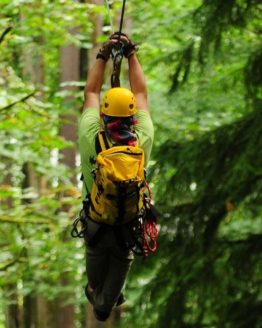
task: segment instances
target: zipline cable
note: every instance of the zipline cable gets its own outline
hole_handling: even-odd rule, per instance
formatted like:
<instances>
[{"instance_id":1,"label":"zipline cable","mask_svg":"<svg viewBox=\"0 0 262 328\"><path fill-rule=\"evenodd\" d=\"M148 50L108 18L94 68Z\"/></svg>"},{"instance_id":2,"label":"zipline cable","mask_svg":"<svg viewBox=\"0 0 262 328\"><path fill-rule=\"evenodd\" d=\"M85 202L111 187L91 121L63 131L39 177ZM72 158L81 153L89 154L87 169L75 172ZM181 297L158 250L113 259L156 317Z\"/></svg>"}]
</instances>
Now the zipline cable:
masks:
<instances>
[{"instance_id":1,"label":"zipline cable","mask_svg":"<svg viewBox=\"0 0 262 328\"><path fill-rule=\"evenodd\" d=\"M123 0L121 15L120 23L119 32L119 42L120 40L121 33L122 31L123 21L125 10L125 8L126 0Z\"/></svg>"},{"instance_id":2,"label":"zipline cable","mask_svg":"<svg viewBox=\"0 0 262 328\"><path fill-rule=\"evenodd\" d=\"M105 0L106 5L108 13L108 16L112 32L113 32L114 29L113 24L113 20L112 18L110 5L109 0ZM121 13L120 23L119 30L119 35L121 35L123 23L124 16L125 10L126 0L123 0L122 8Z\"/></svg>"}]
</instances>

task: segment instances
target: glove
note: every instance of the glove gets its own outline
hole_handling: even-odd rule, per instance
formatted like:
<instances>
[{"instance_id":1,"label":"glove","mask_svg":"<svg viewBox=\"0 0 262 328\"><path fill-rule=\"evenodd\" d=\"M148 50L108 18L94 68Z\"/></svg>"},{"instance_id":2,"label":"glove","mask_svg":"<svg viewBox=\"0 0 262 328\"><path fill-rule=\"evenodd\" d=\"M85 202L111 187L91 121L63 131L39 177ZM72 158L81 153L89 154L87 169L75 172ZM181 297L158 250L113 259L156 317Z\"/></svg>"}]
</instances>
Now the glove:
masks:
<instances>
[{"instance_id":1,"label":"glove","mask_svg":"<svg viewBox=\"0 0 262 328\"><path fill-rule=\"evenodd\" d=\"M137 46L138 44L132 42L131 40L126 34L122 33L121 32L120 38L120 42L122 42L123 46L122 48L123 54L126 58L128 58L136 52L138 51L138 47ZM110 36L110 39L117 40L119 40L119 32L116 32Z\"/></svg>"},{"instance_id":2,"label":"glove","mask_svg":"<svg viewBox=\"0 0 262 328\"><path fill-rule=\"evenodd\" d=\"M107 61L110 57L112 50L114 46L114 44L110 41L108 41L104 43L98 53L96 57L96 59L102 59L107 62Z\"/></svg>"},{"instance_id":3,"label":"glove","mask_svg":"<svg viewBox=\"0 0 262 328\"><path fill-rule=\"evenodd\" d=\"M128 42L128 44L124 45L123 49L123 53L126 58L128 58L132 55L138 51L138 48L136 43L132 43L131 39L129 44Z\"/></svg>"}]
</instances>

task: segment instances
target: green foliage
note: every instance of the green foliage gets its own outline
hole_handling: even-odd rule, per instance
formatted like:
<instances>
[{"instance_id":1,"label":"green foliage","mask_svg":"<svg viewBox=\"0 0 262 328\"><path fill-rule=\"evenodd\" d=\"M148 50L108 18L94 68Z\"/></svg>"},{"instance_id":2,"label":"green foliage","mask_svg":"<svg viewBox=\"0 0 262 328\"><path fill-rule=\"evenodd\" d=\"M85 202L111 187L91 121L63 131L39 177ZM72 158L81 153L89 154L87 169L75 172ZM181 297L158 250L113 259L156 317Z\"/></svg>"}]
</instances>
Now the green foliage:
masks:
<instances>
[{"instance_id":1,"label":"green foliage","mask_svg":"<svg viewBox=\"0 0 262 328\"><path fill-rule=\"evenodd\" d=\"M259 2L239 1L205 1L198 3L178 1L166 11L167 3L150 1L144 6L153 7L158 11L150 13L155 20L143 26L141 54L148 76L153 114L156 122L156 142L150 175L158 208L162 214L160 221L161 230L158 254L153 256L147 265L152 268L152 276L141 268L141 278L145 275L149 278L139 285L139 278L133 278L130 284L130 290L142 287L139 292L133 292L135 308L130 311L136 319L134 326L144 325L150 327L260 327L262 319L259 309L261 305L261 295L260 291L262 231L261 226L261 124L261 44L258 37L261 26L258 22L258 13L262 10ZM136 275L141 265L139 262L134 270ZM179 13L181 9L184 14L180 21ZM137 12L137 18L144 18ZM136 25L137 31L142 21ZM155 22L155 31L151 28Z\"/></svg>"},{"instance_id":2,"label":"green foliage","mask_svg":"<svg viewBox=\"0 0 262 328\"><path fill-rule=\"evenodd\" d=\"M77 173L60 163L62 149L76 146L59 136L60 125L68 123L61 115L72 113L74 109L80 107L81 101L78 91L67 93L64 86L59 84L59 55L60 47L73 43L84 48L91 48L90 40L91 24L87 17L97 10L94 6L70 1L5 1L1 1L0 26L0 135L1 139L0 152L1 163L0 212L0 278L1 304L3 309L18 297L42 295L46 300L53 300L59 297L68 303L82 304L85 299L81 289L83 285L84 253L76 255L78 249L83 249L83 245L69 239L71 224L80 206L80 193L72 183ZM34 76L38 74L40 62L44 80L34 81ZM70 281L69 287L63 285L62 278L66 275ZM65 106L65 98L70 96L75 100ZM74 35L70 32L73 27L79 31ZM82 295L75 301L75 291ZM32 180L28 185L27 178ZM42 183L46 187L39 188ZM0 319L3 323L3 314Z\"/></svg>"},{"instance_id":3,"label":"green foliage","mask_svg":"<svg viewBox=\"0 0 262 328\"><path fill-rule=\"evenodd\" d=\"M257 0L204 1L197 0L143 1L135 0L127 3L127 15L133 19L131 35L140 45L139 56L147 76L150 105L155 126L155 145L149 171L155 201L161 213L159 245L158 252L142 263L139 259L134 263L127 285L128 310L123 316L121 327L164 327L261 328L261 263L262 233L261 222L262 130L261 126L262 78L261 5ZM109 24L106 7L73 1L13 1L1 1L0 28L0 166L1 170L0 205L0 305L6 306L14 296L41 295L48 300L55 300L60 295L67 303L85 304L82 287L85 283L83 243L68 239L72 220L81 204L72 181L77 173L59 162L62 149L75 146L59 136L59 128L68 122L61 119L61 115L71 114L81 106L82 96L76 88L83 86L83 81L73 81L66 85L59 85L59 48L72 43L81 48L91 49L91 18L94 13L103 13L105 24ZM33 81L31 69L36 72L38 63L42 63L44 81ZM29 189L24 180L31 167L38 179ZM114 18L121 8L119 1L114 1L113 8ZM42 178L49 189L42 192L38 186ZM66 274L69 280L68 286L63 286L61 278ZM74 101L65 103L69 96ZM5 320L0 312L0 322ZM105 34L98 39L104 40Z\"/></svg>"}]
</instances>

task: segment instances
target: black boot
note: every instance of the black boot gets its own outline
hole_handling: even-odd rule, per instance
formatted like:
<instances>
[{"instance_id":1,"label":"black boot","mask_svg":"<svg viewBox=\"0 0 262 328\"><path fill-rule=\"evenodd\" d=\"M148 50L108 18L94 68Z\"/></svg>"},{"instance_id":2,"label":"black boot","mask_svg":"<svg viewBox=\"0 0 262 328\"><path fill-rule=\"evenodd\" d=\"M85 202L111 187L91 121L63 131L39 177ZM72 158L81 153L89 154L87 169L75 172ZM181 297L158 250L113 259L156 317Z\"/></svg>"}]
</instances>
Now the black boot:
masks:
<instances>
[{"instance_id":1,"label":"black boot","mask_svg":"<svg viewBox=\"0 0 262 328\"><path fill-rule=\"evenodd\" d=\"M94 308L93 309L94 315L97 320L100 321L106 321L110 315L110 312L106 312L98 310Z\"/></svg>"}]
</instances>

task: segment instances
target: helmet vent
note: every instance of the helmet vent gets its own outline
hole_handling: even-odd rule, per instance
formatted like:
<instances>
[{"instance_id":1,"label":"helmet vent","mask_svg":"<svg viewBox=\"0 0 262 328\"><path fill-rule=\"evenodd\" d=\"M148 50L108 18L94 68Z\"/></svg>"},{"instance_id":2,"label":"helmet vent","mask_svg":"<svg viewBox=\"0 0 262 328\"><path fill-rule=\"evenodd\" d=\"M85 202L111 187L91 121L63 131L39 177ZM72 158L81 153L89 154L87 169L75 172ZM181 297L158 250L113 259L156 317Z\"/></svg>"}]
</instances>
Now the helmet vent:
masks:
<instances>
[{"instance_id":1,"label":"helmet vent","mask_svg":"<svg viewBox=\"0 0 262 328\"><path fill-rule=\"evenodd\" d=\"M103 100L101 100L101 112L106 115L114 117L128 117L136 114L137 109L136 100L134 94L128 89L119 87L115 87L108 90L104 96Z\"/></svg>"}]
</instances>

